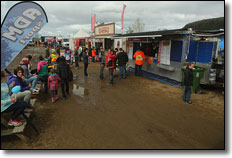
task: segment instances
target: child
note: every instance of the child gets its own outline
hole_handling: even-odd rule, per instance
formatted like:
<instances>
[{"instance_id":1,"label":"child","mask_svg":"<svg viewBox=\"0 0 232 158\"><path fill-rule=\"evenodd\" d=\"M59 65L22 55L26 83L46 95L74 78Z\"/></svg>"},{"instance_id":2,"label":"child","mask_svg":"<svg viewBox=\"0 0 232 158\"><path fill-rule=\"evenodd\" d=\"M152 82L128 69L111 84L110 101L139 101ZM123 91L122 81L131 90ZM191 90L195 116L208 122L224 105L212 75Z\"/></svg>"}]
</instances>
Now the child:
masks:
<instances>
[{"instance_id":1,"label":"child","mask_svg":"<svg viewBox=\"0 0 232 158\"><path fill-rule=\"evenodd\" d=\"M55 69L52 69L51 72L51 74L48 79L48 88L50 89L52 98L52 103L53 103L59 98L57 94L58 94L58 84L59 80L61 83L61 79L60 78L56 73Z\"/></svg>"}]
</instances>

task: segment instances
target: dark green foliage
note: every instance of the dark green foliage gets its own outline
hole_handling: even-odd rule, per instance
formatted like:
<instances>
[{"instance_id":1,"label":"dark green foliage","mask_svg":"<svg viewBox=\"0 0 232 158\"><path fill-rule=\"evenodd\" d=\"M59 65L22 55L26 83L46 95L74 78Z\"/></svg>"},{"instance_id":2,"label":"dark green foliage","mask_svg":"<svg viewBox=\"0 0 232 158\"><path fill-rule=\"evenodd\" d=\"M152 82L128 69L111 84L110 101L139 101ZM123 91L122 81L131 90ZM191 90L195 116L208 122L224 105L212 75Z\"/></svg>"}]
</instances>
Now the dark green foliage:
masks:
<instances>
[{"instance_id":1,"label":"dark green foliage","mask_svg":"<svg viewBox=\"0 0 232 158\"><path fill-rule=\"evenodd\" d=\"M187 24L183 27L183 29L192 28L195 30L215 30L224 29L224 17L218 17L220 18L215 18L202 20L194 22Z\"/></svg>"}]
</instances>

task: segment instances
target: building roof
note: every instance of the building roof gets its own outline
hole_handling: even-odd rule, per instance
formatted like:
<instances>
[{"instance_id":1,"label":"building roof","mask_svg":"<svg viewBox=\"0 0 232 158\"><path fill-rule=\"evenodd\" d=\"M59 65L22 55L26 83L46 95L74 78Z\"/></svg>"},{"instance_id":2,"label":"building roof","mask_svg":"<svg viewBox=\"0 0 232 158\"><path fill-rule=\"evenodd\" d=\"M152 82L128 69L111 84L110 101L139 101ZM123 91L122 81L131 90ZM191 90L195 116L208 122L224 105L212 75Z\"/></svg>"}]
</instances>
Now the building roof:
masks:
<instances>
[{"instance_id":1,"label":"building roof","mask_svg":"<svg viewBox=\"0 0 232 158\"><path fill-rule=\"evenodd\" d=\"M150 36L154 35L155 36L159 35L160 36L167 35L171 35L184 34L188 32L186 31L188 30L182 29L177 29L173 30L169 30L155 31L144 32L132 33L120 35L116 36L119 37L126 37L130 36L128 37L139 36L137 37L142 36ZM185 30L186 32L184 32Z\"/></svg>"}]
</instances>

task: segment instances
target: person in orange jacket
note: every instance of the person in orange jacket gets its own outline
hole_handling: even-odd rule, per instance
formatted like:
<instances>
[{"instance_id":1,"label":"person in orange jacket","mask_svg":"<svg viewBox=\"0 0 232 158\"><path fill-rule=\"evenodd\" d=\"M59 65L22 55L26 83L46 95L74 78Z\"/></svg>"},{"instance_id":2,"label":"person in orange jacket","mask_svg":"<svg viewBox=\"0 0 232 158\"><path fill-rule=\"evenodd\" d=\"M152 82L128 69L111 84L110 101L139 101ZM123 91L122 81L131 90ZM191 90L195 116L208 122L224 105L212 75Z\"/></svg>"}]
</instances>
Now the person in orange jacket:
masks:
<instances>
[{"instance_id":1,"label":"person in orange jacket","mask_svg":"<svg viewBox=\"0 0 232 158\"><path fill-rule=\"evenodd\" d=\"M142 70L143 61L145 58L144 52L140 50L139 50L135 52L134 57L136 61L135 62L135 76L140 76L141 68Z\"/></svg>"},{"instance_id":2,"label":"person in orange jacket","mask_svg":"<svg viewBox=\"0 0 232 158\"><path fill-rule=\"evenodd\" d=\"M93 46L92 53L92 62L95 62L96 61L95 57L96 59L96 51L94 47Z\"/></svg>"}]
</instances>

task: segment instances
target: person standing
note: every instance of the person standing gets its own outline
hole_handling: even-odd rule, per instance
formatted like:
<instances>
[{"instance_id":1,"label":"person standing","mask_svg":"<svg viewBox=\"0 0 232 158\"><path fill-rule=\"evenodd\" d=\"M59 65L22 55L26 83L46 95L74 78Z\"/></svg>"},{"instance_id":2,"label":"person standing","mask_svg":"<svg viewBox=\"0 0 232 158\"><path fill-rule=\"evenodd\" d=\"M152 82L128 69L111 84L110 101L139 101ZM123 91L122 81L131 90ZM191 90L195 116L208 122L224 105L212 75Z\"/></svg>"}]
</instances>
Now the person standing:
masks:
<instances>
[{"instance_id":1,"label":"person standing","mask_svg":"<svg viewBox=\"0 0 232 158\"><path fill-rule=\"evenodd\" d=\"M140 76L141 75L141 71L143 63L143 61L145 58L144 52L140 50L139 50L137 51L136 51L133 57L134 57L136 61L135 62L135 76Z\"/></svg>"},{"instance_id":2,"label":"person standing","mask_svg":"<svg viewBox=\"0 0 232 158\"><path fill-rule=\"evenodd\" d=\"M65 59L64 56L61 56L59 60L59 63L57 67L57 73L61 79L62 81L61 86L63 98L66 99L67 97L66 93L69 94L69 80L70 72L71 72L69 64L67 64Z\"/></svg>"},{"instance_id":3,"label":"person standing","mask_svg":"<svg viewBox=\"0 0 232 158\"><path fill-rule=\"evenodd\" d=\"M37 73L39 74L39 78L38 80L42 81L44 84L45 89L45 93L48 93L48 89L47 85L48 79L48 64L44 59L41 54L39 57L39 61L40 60L38 63L37 68Z\"/></svg>"},{"instance_id":4,"label":"person standing","mask_svg":"<svg viewBox=\"0 0 232 158\"><path fill-rule=\"evenodd\" d=\"M51 96L52 97L51 99L53 104L59 97L58 96L58 90L59 80L61 83L61 79L60 78L56 73L55 69L52 69L51 72L51 74L48 79L48 88L49 88L51 92Z\"/></svg>"},{"instance_id":5,"label":"person standing","mask_svg":"<svg viewBox=\"0 0 232 158\"><path fill-rule=\"evenodd\" d=\"M184 88L183 101L189 104L193 104L192 103L190 99L192 91L193 79L193 71L192 71L194 67L194 63L191 63L191 62L187 64L187 67L184 72L184 86L185 86Z\"/></svg>"},{"instance_id":6,"label":"person standing","mask_svg":"<svg viewBox=\"0 0 232 158\"><path fill-rule=\"evenodd\" d=\"M88 60L89 60L88 50L86 47L85 50L83 52L82 56L83 56L84 70L84 75L87 76L88 76L87 70L89 62Z\"/></svg>"},{"instance_id":7,"label":"person standing","mask_svg":"<svg viewBox=\"0 0 232 158\"><path fill-rule=\"evenodd\" d=\"M105 55L102 48L101 47L101 52L98 54L101 55L100 62L100 68L101 66L100 73L100 79L102 80L104 78L104 74L105 62L106 64L105 59Z\"/></svg>"},{"instance_id":8,"label":"person standing","mask_svg":"<svg viewBox=\"0 0 232 158\"><path fill-rule=\"evenodd\" d=\"M65 54L65 59L68 64L70 64L71 58L71 54L68 47L67 49L66 47Z\"/></svg>"},{"instance_id":9,"label":"person standing","mask_svg":"<svg viewBox=\"0 0 232 158\"><path fill-rule=\"evenodd\" d=\"M78 61L79 59L79 54L78 50L79 50L77 46L74 53L75 59L75 66L77 70L79 67Z\"/></svg>"},{"instance_id":10,"label":"person standing","mask_svg":"<svg viewBox=\"0 0 232 158\"><path fill-rule=\"evenodd\" d=\"M60 46L59 44L56 48L56 51L59 56L60 56Z\"/></svg>"},{"instance_id":11,"label":"person standing","mask_svg":"<svg viewBox=\"0 0 232 158\"><path fill-rule=\"evenodd\" d=\"M115 65L115 57L113 49L110 51L110 53L108 57L108 62L107 66L109 70L110 81L109 84L112 85L113 85L113 76L114 78L113 74Z\"/></svg>"},{"instance_id":12,"label":"person standing","mask_svg":"<svg viewBox=\"0 0 232 158\"><path fill-rule=\"evenodd\" d=\"M119 73L119 79L121 79L121 75L123 71L123 77L125 80L126 76L126 65L128 61L128 56L122 49L121 47L120 50L118 54L117 54L115 59L118 61Z\"/></svg>"},{"instance_id":13,"label":"person standing","mask_svg":"<svg viewBox=\"0 0 232 158\"><path fill-rule=\"evenodd\" d=\"M52 65L57 64L56 60L57 60L59 56L55 49L52 49L51 56L50 54L49 60L51 60L51 63Z\"/></svg>"},{"instance_id":14,"label":"person standing","mask_svg":"<svg viewBox=\"0 0 232 158\"><path fill-rule=\"evenodd\" d=\"M83 51L81 46L80 45L78 51L79 59L81 62L82 52Z\"/></svg>"},{"instance_id":15,"label":"person standing","mask_svg":"<svg viewBox=\"0 0 232 158\"><path fill-rule=\"evenodd\" d=\"M96 59L96 51L94 47L93 46L92 53L92 62L95 62L96 61L95 57Z\"/></svg>"}]
</instances>

